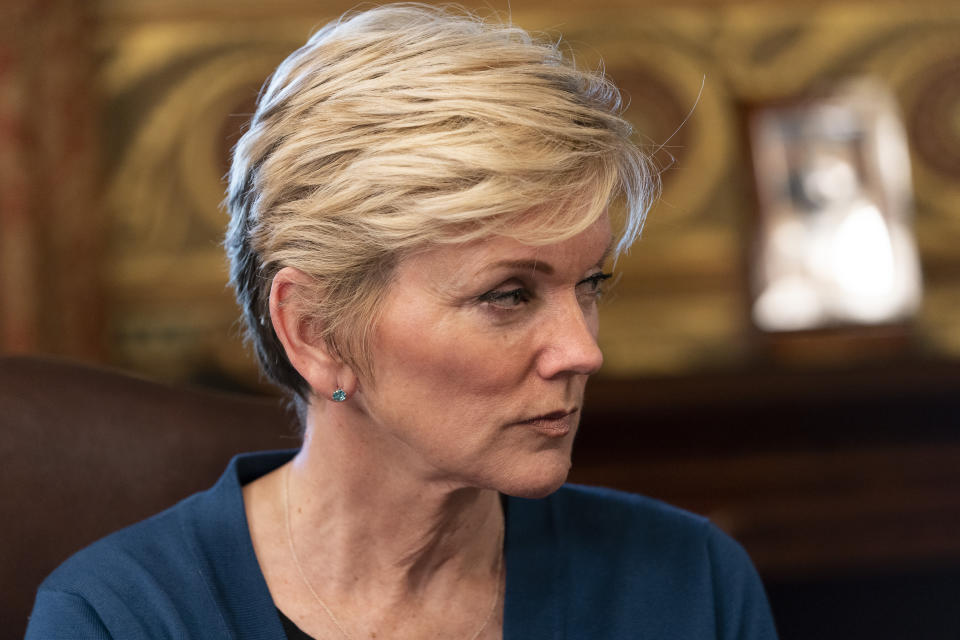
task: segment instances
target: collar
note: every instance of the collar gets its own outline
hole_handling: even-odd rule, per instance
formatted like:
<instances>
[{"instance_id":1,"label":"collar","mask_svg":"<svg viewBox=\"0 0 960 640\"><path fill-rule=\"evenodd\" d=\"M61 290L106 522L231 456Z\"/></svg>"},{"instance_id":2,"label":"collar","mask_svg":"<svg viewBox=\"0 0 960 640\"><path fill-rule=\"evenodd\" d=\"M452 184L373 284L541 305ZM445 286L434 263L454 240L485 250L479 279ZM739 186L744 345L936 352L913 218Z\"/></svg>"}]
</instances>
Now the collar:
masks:
<instances>
[{"instance_id":1,"label":"collar","mask_svg":"<svg viewBox=\"0 0 960 640\"><path fill-rule=\"evenodd\" d=\"M197 557L215 599L222 604L221 615L238 640L266 640L286 637L257 561L246 520L242 492L243 485L277 468L291 459L297 450L241 454L232 459L223 475L212 488L198 496L183 523L188 538L193 540ZM550 499L530 500L504 496L503 501L506 526L505 542L506 582L503 640L560 640L564 637L560 590L565 582L559 558L564 558L555 512Z\"/></svg>"}]
</instances>

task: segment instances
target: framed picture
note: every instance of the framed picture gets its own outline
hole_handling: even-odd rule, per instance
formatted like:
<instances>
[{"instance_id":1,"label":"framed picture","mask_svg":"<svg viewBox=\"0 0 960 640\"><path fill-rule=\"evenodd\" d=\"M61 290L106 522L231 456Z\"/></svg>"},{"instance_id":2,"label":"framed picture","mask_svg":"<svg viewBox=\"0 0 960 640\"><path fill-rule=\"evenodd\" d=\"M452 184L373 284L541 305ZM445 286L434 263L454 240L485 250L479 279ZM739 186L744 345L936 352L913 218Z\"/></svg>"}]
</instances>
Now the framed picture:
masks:
<instances>
[{"instance_id":1,"label":"framed picture","mask_svg":"<svg viewBox=\"0 0 960 640\"><path fill-rule=\"evenodd\" d=\"M885 88L869 80L850 81L812 98L751 108L747 116L758 206L749 263L751 314L754 325L763 332L786 332L850 326L894 324L912 316L921 298L921 277L912 227L912 192L907 142L894 99Z\"/></svg>"}]
</instances>

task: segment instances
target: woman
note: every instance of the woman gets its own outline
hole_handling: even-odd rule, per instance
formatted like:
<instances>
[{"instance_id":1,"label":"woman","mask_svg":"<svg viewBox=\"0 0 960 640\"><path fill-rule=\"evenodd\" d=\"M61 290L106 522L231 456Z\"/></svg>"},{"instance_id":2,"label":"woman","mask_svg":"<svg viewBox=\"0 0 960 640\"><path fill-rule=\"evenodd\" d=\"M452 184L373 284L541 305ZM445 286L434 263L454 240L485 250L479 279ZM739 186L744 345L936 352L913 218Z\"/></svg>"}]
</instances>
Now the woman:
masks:
<instances>
[{"instance_id":1,"label":"woman","mask_svg":"<svg viewBox=\"0 0 960 640\"><path fill-rule=\"evenodd\" d=\"M304 423L304 443L298 453L251 454L234 460L217 486L147 521L105 539L72 558L41 586L28 637L483 638L771 638L775 635L760 584L743 550L704 520L643 498L605 490L564 487L587 378L600 367L597 306L609 262L635 239L657 182L619 113L619 93L603 76L578 70L556 49L511 26L488 24L463 13L417 5L393 5L350 15L320 31L280 65L262 94L250 127L235 149L228 196L231 274L262 369L295 397ZM625 213L615 225L608 210L616 199Z\"/></svg>"}]
</instances>

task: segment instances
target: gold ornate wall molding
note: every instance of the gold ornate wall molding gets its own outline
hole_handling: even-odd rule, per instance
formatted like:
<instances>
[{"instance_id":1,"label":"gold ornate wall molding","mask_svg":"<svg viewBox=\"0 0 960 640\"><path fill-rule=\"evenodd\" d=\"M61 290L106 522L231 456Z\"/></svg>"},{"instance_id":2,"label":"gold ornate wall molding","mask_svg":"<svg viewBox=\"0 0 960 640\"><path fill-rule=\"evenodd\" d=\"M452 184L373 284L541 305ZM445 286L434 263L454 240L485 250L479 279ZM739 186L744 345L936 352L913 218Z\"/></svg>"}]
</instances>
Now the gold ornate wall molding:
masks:
<instances>
[{"instance_id":1,"label":"gold ornate wall molding","mask_svg":"<svg viewBox=\"0 0 960 640\"><path fill-rule=\"evenodd\" d=\"M869 72L888 84L898 98L911 134L917 201L916 227L927 280L927 295L916 327L924 349L947 356L960 357L960 258L954 248L960 241L960 114L960 7L944 2L878 4L853 0L841 3L727 2L598 2L587 10L572 2L514 4L513 21L529 29L558 33L586 65L602 60L632 101L628 113L664 171L664 196L650 216L644 237L620 265L624 279L606 304L602 337L608 375L625 376L741 366L751 357L743 271L743 224L753 204L740 116L745 104L798 95L839 79ZM326 5L289 0L266 9L262 3L119 1L100 2L99 71L105 97L103 128L110 228L107 277L112 356L119 363L167 377L186 378L201 372L247 381L256 377L241 348L219 243L226 218L219 208L227 154L261 83L273 66L318 26L353 5L333 2Z\"/></svg>"}]
</instances>

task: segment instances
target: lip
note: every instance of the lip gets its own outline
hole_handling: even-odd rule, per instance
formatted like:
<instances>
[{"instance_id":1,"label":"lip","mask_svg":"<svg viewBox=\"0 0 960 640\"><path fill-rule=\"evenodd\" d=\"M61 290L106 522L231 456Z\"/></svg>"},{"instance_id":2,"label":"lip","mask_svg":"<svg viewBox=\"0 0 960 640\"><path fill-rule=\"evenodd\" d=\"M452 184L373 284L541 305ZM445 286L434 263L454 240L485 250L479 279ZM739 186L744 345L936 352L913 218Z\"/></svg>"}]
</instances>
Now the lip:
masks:
<instances>
[{"instance_id":1,"label":"lip","mask_svg":"<svg viewBox=\"0 0 960 640\"><path fill-rule=\"evenodd\" d=\"M544 435L552 437L563 437L571 432L574 420L573 416L579 410L575 408L571 410L563 410L551 412L518 422L517 424L530 427L535 430Z\"/></svg>"}]
</instances>

